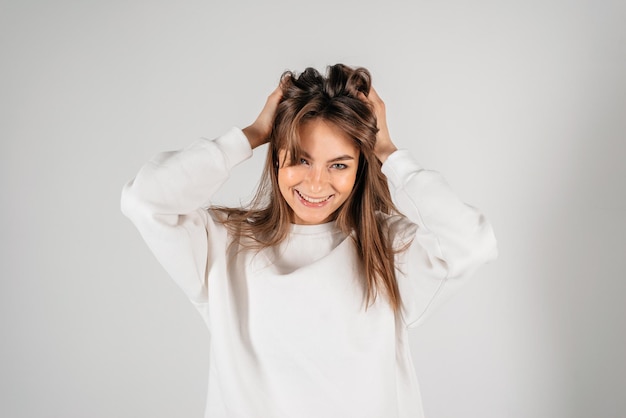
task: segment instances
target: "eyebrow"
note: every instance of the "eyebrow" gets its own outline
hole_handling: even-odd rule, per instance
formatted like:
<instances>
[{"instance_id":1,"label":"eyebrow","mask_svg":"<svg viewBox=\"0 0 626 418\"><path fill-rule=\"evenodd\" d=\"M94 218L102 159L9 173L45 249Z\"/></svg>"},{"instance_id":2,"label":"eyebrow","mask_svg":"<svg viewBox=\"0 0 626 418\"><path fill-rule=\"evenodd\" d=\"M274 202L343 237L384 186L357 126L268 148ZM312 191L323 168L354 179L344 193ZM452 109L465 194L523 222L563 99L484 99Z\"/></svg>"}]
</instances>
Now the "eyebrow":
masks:
<instances>
[{"instance_id":1,"label":"eyebrow","mask_svg":"<svg viewBox=\"0 0 626 418\"><path fill-rule=\"evenodd\" d=\"M337 161L354 160L354 157L353 157L349 155L345 154L332 159L326 162L328 163L337 162ZM312 159L312 158L306 151L302 151L302 155L308 159Z\"/></svg>"}]
</instances>

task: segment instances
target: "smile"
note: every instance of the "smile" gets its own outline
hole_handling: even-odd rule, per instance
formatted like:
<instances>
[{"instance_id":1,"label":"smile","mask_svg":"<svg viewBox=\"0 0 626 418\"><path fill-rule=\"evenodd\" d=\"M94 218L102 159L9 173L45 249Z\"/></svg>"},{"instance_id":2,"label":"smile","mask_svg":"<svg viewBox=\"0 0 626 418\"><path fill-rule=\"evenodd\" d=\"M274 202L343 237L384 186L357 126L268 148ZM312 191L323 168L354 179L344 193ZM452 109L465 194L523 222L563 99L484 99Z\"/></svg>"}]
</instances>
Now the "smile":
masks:
<instances>
[{"instance_id":1,"label":"smile","mask_svg":"<svg viewBox=\"0 0 626 418\"><path fill-rule=\"evenodd\" d=\"M301 202L307 206L321 207L322 206L331 199L334 195L335 194L331 195L321 198L314 198L303 194L299 191L297 189L293 189L299 198Z\"/></svg>"}]
</instances>

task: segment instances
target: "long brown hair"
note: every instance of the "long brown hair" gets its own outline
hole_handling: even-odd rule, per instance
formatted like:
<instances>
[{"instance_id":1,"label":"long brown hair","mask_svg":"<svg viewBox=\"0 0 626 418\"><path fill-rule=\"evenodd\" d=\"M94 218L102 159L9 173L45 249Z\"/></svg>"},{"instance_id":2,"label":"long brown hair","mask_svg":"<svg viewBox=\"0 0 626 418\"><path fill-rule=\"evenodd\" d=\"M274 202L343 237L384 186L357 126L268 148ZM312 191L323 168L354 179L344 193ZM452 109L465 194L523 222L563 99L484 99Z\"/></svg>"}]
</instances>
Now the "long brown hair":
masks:
<instances>
[{"instance_id":1,"label":"long brown hair","mask_svg":"<svg viewBox=\"0 0 626 418\"><path fill-rule=\"evenodd\" d=\"M359 92L368 95L371 85L371 77L369 71L363 68L351 68L342 64L328 66L326 76L322 76L316 69L308 68L298 75L289 71L284 73L281 78L283 97L277 109L264 168L258 189L250 205L245 208L212 207L226 215L222 221L231 233L242 246L258 250L280 244L289 234L292 213L291 209L280 193L278 181L279 151L286 150L289 159L281 164L295 164L301 154L298 128L304 123L313 119L320 118L339 127L352 138L360 153L355 184L347 200L336 212L335 222L338 228L352 237L365 274L366 306L374 302L380 289L385 293L393 310L397 312L401 302L394 270L394 254L399 250L393 248L387 225L380 215L399 213L392 202L386 178L381 171L381 164L374 153L377 130L377 122L372 107L359 97Z\"/></svg>"}]
</instances>

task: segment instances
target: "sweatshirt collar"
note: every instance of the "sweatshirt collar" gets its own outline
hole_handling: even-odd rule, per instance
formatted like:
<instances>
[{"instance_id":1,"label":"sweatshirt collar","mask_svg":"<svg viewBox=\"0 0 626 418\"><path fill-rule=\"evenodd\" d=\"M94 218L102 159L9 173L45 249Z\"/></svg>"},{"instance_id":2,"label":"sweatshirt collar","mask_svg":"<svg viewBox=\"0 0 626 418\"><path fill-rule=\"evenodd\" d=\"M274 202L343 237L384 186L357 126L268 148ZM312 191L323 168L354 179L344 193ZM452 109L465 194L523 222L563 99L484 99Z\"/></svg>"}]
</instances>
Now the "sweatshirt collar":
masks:
<instances>
[{"instance_id":1,"label":"sweatshirt collar","mask_svg":"<svg viewBox=\"0 0 626 418\"><path fill-rule=\"evenodd\" d=\"M336 226L336 222L332 221L326 223L311 225L291 224L291 234L312 235L325 233L332 232L338 232L339 230Z\"/></svg>"}]
</instances>

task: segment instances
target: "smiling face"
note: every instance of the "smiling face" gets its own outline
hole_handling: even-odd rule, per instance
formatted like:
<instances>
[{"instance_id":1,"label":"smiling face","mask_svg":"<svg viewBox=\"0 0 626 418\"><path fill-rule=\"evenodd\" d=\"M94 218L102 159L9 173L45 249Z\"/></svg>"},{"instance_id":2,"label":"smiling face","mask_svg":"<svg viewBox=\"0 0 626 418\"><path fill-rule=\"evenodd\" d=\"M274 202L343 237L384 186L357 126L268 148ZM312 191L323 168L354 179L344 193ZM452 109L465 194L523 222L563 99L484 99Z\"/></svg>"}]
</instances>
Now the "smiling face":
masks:
<instances>
[{"instance_id":1,"label":"smiling face","mask_svg":"<svg viewBox=\"0 0 626 418\"><path fill-rule=\"evenodd\" d=\"M296 158L293 165L283 164L288 154L283 149L279 154L278 184L282 195L292 211L292 222L296 224L320 224L333 220L337 210L348 198L354 186L359 162L359 151L351 138L338 127L322 119L314 119L304 123L299 131L302 154Z\"/></svg>"}]
</instances>

